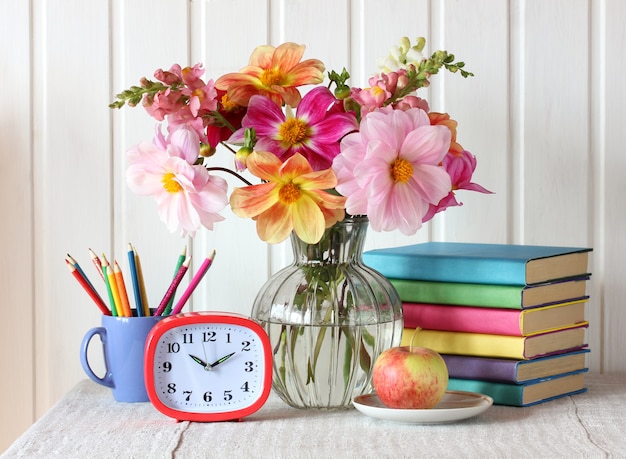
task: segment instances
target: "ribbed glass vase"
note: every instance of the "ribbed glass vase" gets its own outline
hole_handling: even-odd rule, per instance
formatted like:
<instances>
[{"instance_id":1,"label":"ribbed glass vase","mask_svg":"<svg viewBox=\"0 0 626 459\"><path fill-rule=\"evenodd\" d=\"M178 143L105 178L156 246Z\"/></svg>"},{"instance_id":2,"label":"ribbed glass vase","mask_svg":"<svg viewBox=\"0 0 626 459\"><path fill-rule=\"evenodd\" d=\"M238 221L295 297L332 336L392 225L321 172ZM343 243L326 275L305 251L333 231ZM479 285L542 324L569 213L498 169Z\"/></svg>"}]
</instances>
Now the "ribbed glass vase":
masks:
<instances>
[{"instance_id":1,"label":"ribbed glass vase","mask_svg":"<svg viewBox=\"0 0 626 459\"><path fill-rule=\"evenodd\" d=\"M371 391L371 372L377 356L388 347L399 345L403 326L401 302L392 284L379 273L363 264L362 254L368 223L367 217L350 217L328 229L318 244L306 244L292 234L291 239L294 256L294 262L271 277L257 294L251 315L265 327L272 343L274 364L273 389L289 405L300 408L331 409L350 408L353 397Z\"/></svg>"}]
</instances>

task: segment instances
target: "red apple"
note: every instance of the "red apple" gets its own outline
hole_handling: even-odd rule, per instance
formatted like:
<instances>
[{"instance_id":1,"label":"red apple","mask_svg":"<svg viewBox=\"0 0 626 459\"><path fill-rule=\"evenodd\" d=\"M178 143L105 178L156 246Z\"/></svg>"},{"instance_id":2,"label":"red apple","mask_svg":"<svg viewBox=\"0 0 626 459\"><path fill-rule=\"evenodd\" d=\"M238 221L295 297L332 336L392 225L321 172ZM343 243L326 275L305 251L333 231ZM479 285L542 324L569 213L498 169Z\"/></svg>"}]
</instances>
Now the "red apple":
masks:
<instances>
[{"instance_id":1,"label":"red apple","mask_svg":"<svg viewBox=\"0 0 626 459\"><path fill-rule=\"evenodd\" d=\"M403 346L387 349L376 360L373 368L372 381L375 390L380 400L387 406L391 408L418 409L425 409L434 407L442 398L446 392L448 381L448 372L444 359L435 351L427 348Z\"/></svg>"}]
</instances>

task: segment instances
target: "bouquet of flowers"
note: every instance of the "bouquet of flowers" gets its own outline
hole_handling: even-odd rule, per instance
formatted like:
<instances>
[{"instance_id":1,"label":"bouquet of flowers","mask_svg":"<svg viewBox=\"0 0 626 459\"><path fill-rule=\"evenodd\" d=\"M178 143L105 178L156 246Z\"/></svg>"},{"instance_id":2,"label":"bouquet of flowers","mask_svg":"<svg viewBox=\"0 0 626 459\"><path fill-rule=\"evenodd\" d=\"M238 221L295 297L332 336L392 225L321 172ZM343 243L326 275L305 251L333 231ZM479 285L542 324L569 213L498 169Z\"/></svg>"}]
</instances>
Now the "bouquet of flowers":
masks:
<instances>
[{"instance_id":1,"label":"bouquet of flowers","mask_svg":"<svg viewBox=\"0 0 626 459\"><path fill-rule=\"evenodd\" d=\"M255 219L259 238L270 243L282 242L293 231L303 242L316 243L327 229L347 215L367 215L374 230L414 234L427 220L448 207L460 205L455 193L461 189L490 193L472 180L477 159L456 141L456 122L446 113L431 112L427 101L417 94L418 89L428 86L430 77L443 69L466 76L473 75L447 51L438 51L424 58L425 39L420 37L414 45L405 37L380 64L380 71L369 79L369 88L351 87L347 70L328 72L328 84L324 84L325 65L318 59L302 60L306 46L290 43L255 48L246 67L205 82L203 65L182 68L177 63L168 70L156 70L153 81L143 77L140 84L119 93L110 108L140 105L158 122L152 142L143 142L128 151L127 181L132 191L156 198L159 215L171 231L193 236L202 226L211 229L224 218L220 213L229 203L236 216ZM232 169L210 165L220 143L233 158ZM229 193L224 173L235 174L243 183ZM244 170L259 180L255 184L243 177ZM298 89L309 86L305 95Z\"/></svg>"}]
</instances>

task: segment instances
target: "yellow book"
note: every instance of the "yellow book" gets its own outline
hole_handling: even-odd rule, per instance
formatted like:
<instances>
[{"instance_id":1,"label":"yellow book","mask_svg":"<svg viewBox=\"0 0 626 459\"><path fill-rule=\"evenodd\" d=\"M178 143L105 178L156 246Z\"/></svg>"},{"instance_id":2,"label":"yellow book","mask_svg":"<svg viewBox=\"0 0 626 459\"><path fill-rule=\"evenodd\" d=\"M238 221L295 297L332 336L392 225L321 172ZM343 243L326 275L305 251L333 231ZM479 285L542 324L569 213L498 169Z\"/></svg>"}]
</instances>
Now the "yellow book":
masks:
<instances>
[{"instance_id":1,"label":"yellow book","mask_svg":"<svg viewBox=\"0 0 626 459\"><path fill-rule=\"evenodd\" d=\"M584 322L575 327L529 336L512 336L476 333L443 331L422 329L420 330L405 328L402 337L401 345L406 346L412 345L429 348L434 350L441 354L449 354L518 359L530 359L551 354L584 347L586 343L586 329L589 322Z\"/></svg>"}]
</instances>

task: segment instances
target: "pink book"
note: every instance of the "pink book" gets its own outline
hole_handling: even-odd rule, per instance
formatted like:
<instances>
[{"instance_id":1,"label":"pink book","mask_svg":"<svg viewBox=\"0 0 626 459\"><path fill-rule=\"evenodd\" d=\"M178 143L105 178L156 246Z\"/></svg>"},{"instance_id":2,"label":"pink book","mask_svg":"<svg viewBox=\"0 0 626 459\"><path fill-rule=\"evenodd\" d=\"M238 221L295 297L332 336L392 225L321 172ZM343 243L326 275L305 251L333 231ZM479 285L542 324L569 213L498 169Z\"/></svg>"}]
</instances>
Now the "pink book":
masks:
<instances>
[{"instance_id":1,"label":"pink book","mask_svg":"<svg viewBox=\"0 0 626 459\"><path fill-rule=\"evenodd\" d=\"M503 308L490 308L437 304L413 303L403 302L404 328L419 328L436 330L518 336L528 336L549 331L572 327L582 324L585 320L585 299L553 305L522 310Z\"/></svg>"}]
</instances>

